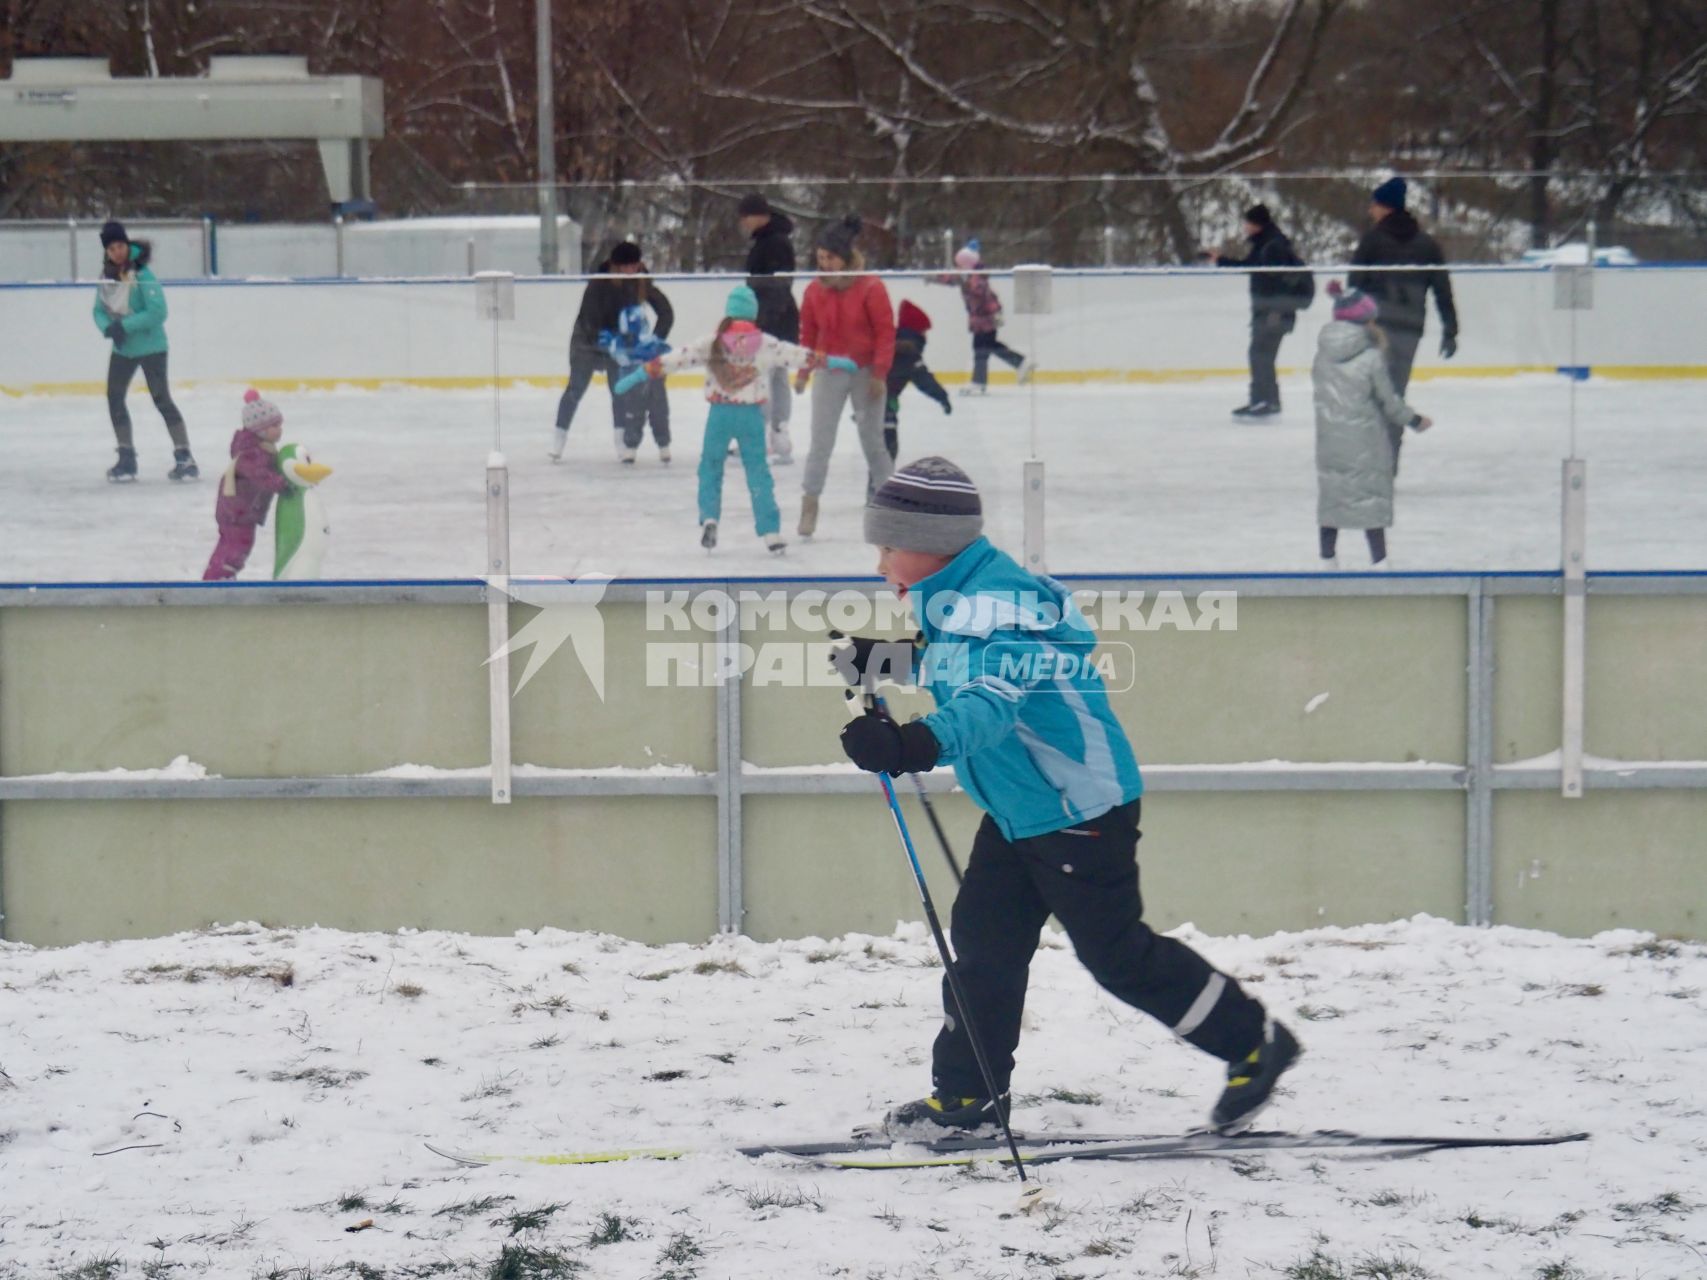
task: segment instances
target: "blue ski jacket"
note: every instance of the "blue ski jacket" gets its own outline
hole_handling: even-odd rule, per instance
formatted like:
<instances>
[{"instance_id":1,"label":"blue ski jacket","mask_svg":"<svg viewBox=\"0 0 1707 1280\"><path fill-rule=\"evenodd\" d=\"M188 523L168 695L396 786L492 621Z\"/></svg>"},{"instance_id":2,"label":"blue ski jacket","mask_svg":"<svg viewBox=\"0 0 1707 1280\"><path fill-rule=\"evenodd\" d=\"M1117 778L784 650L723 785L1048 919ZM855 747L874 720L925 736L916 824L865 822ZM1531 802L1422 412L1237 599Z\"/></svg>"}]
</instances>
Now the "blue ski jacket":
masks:
<instances>
[{"instance_id":1,"label":"blue ski jacket","mask_svg":"<svg viewBox=\"0 0 1707 1280\"><path fill-rule=\"evenodd\" d=\"M1011 840L1033 837L1089 820L1142 795L1142 781L1136 757L1110 705L1101 675L1092 663L1097 637L1061 583L1031 574L982 537L935 574L919 581L908 593L927 645L918 662L919 683L930 691L938 708L922 720L939 742L939 763L953 765L961 786Z\"/></svg>"}]
</instances>

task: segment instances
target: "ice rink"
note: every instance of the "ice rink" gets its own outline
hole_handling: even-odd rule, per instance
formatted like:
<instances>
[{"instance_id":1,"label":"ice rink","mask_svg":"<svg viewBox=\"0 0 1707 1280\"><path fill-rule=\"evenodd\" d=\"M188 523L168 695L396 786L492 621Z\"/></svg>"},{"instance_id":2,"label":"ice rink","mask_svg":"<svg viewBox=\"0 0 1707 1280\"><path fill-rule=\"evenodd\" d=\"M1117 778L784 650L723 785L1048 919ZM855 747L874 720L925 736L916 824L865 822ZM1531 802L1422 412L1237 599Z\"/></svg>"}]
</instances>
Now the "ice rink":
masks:
<instances>
[{"instance_id":1,"label":"ice rink","mask_svg":"<svg viewBox=\"0 0 1707 1280\"><path fill-rule=\"evenodd\" d=\"M1228 418L1244 387L1232 379L1158 384L1001 386L983 398L955 397L952 417L912 390L902 400L902 459L938 452L960 461L982 486L990 536L1016 550L1021 541L1020 479L1033 428L1048 469L1048 565L1057 574L1315 570L1315 472L1308 378L1285 381L1286 414L1253 426ZM616 462L607 394L596 384L583 402L562 463L547 460L557 389L523 384L501 393L502 446L511 466L513 563L521 574L649 576L847 575L871 572L874 557L860 540L865 471L850 421L842 424L817 538L794 537L807 435L804 403L795 408L796 464L775 470L789 552L779 561L757 543L739 463L727 467L721 545L711 556L699 549L694 487L707 405L695 385L671 389L675 461L661 466L649 438L633 468ZM240 384L204 384L177 390L204 478L193 486L169 485L170 442L139 382L131 403L143 479L132 487L104 482L114 452L103 399L69 394L0 399L0 579L18 582L198 579L214 543L213 499L242 403ZM400 388L268 393L286 415L285 434L335 469L321 490L333 524L326 578L475 577L485 560L484 468L493 440L491 392ZM1410 400L1437 425L1406 440L1390 545L1396 570L1541 570L1558 568L1560 461L1571 452L1572 382L1540 374L1498 379L1439 378L1412 384ZM1590 569L1707 568L1707 382L1594 380L1575 385L1576 452L1589 460ZM270 575L271 535L265 530L244 578ZM1344 567L1362 567L1361 538L1341 542Z\"/></svg>"}]
</instances>

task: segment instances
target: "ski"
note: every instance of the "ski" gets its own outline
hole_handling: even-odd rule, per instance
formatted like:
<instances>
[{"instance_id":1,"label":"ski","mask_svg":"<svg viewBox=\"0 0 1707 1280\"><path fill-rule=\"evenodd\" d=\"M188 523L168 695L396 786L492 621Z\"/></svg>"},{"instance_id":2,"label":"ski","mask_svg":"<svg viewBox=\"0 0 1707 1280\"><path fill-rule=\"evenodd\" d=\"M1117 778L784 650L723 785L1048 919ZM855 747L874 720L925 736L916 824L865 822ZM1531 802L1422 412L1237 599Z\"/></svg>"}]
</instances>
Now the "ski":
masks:
<instances>
[{"instance_id":1,"label":"ski","mask_svg":"<svg viewBox=\"0 0 1707 1280\"><path fill-rule=\"evenodd\" d=\"M1119 1160L1214 1158L1232 1158L1254 1151L1296 1150L1356 1152L1371 1158L1392 1158L1453 1149L1546 1146L1587 1140L1587 1132L1519 1137L1483 1136L1385 1136L1325 1130L1310 1132L1253 1131L1235 1134L1201 1132L1169 1137L1144 1137L1128 1140L1051 1143L1023 1142L1019 1159L1027 1165L1078 1159ZM827 1167L858 1169L905 1169L961 1166L985 1160L1012 1165L1013 1159L1000 1142L987 1141L978 1150L967 1146L957 1151L928 1150L922 1154L885 1156L879 1152L823 1153L802 1158Z\"/></svg>"},{"instance_id":2,"label":"ski","mask_svg":"<svg viewBox=\"0 0 1707 1280\"><path fill-rule=\"evenodd\" d=\"M1492 1135L1370 1135L1334 1130L1306 1132L1252 1131L1231 1134L1203 1131L1172 1135L1016 1134L1022 1162L1032 1164L1074 1159L1126 1160L1233 1157L1252 1151L1295 1150L1341 1150L1381 1158L1457 1149L1550 1146L1588 1140L1588 1132L1513 1137ZM747 1145L728 1149L728 1153L753 1158L777 1154L828 1167L872 1170L962 1166L987 1159L1010 1164L1014 1161L1001 1137L951 1137L918 1141L874 1137L837 1141ZM678 1159L697 1154L718 1154L718 1148L644 1147L553 1153L470 1153L426 1143L428 1150L459 1165L475 1167L504 1162L567 1165Z\"/></svg>"}]
</instances>

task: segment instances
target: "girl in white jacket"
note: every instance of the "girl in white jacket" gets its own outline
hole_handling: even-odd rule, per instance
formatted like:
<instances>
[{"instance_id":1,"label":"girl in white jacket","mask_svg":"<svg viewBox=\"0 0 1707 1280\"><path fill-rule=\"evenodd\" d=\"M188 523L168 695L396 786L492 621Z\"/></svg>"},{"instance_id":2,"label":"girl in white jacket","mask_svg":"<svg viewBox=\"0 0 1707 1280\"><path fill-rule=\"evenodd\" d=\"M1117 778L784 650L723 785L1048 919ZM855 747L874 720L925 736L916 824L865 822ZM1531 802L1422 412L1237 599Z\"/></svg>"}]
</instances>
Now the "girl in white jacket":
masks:
<instances>
[{"instance_id":1,"label":"girl in white jacket","mask_svg":"<svg viewBox=\"0 0 1707 1280\"><path fill-rule=\"evenodd\" d=\"M731 439L738 445L752 502L756 531L771 552L781 555L787 546L780 533L780 513L766 456L766 404L773 369L802 370L820 366L851 369L853 362L831 358L823 361L806 348L763 334L757 327L758 302L753 290L742 284L731 291L724 319L713 336L682 346L626 376L616 387L619 396L647 377L660 378L677 369L702 366L708 371L704 390L710 407L698 474L698 504L704 548L716 546L725 462Z\"/></svg>"}]
</instances>

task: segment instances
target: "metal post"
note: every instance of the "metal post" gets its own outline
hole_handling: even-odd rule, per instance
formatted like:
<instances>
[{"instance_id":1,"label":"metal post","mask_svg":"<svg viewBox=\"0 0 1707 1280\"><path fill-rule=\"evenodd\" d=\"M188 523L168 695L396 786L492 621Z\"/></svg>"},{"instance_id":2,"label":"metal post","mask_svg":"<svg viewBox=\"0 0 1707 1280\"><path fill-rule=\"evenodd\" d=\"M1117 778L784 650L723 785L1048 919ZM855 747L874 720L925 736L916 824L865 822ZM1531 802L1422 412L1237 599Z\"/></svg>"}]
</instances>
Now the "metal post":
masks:
<instances>
[{"instance_id":1,"label":"metal post","mask_svg":"<svg viewBox=\"0 0 1707 1280\"><path fill-rule=\"evenodd\" d=\"M78 258L77 223L74 218L67 220L69 244L69 262L70 272L69 279L74 281L78 279Z\"/></svg>"},{"instance_id":2,"label":"metal post","mask_svg":"<svg viewBox=\"0 0 1707 1280\"><path fill-rule=\"evenodd\" d=\"M717 636L716 685L718 836L718 931L734 935L742 931L744 915L742 789L743 778L741 708L742 678L738 656L741 637L738 585L726 582L721 588L731 608L722 621Z\"/></svg>"},{"instance_id":3,"label":"metal post","mask_svg":"<svg viewBox=\"0 0 1707 1280\"><path fill-rule=\"evenodd\" d=\"M501 449L499 341L501 321L514 318L514 276L506 272L485 272L476 277L477 314L489 322L492 330L493 442L486 467L487 531L489 717L491 765L491 799L494 804L510 804L512 789L508 594L506 581L510 575L509 500L507 463Z\"/></svg>"},{"instance_id":4,"label":"metal post","mask_svg":"<svg viewBox=\"0 0 1707 1280\"><path fill-rule=\"evenodd\" d=\"M344 219L341 214L334 216L333 220L335 236L335 275L341 278L345 276L345 237Z\"/></svg>"},{"instance_id":5,"label":"metal post","mask_svg":"<svg viewBox=\"0 0 1707 1280\"><path fill-rule=\"evenodd\" d=\"M495 451L489 455L486 478L488 543L487 568L489 715L491 765L491 799L493 804L508 804L511 800L511 740L509 640L507 579L510 574L508 487L507 467L502 453Z\"/></svg>"},{"instance_id":6,"label":"metal post","mask_svg":"<svg viewBox=\"0 0 1707 1280\"><path fill-rule=\"evenodd\" d=\"M1485 593L1483 579L1476 578L1467 597L1467 700L1465 890L1465 922L1475 926L1491 925L1493 917L1492 843L1493 768L1492 764L1494 671L1493 618L1496 597Z\"/></svg>"},{"instance_id":7,"label":"metal post","mask_svg":"<svg viewBox=\"0 0 1707 1280\"><path fill-rule=\"evenodd\" d=\"M1104 266L1111 269L1115 264L1115 228L1111 225L1106 225L1103 229L1104 255Z\"/></svg>"},{"instance_id":8,"label":"metal post","mask_svg":"<svg viewBox=\"0 0 1707 1280\"><path fill-rule=\"evenodd\" d=\"M536 0L536 31L538 183L538 200L540 219L540 265L542 274L556 274L559 270L555 157L554 150L554 92L551 41L551 0Z\"/></svg>"},{"instance_id":9,"label":"metal post","mask_svg":"<svg viewBox=\"0 0 1707 1280\"><path fill-rule=\"evenodd\" d=\"M1572 457L1562 461L1562 497L1563 626L1561 778L1561 795L1566 798L1581 798L1583 791L1584 723L1585 718L1586 626L1586 460Z\"/></svg>"},{"instance_id":10,"label":"metal post","mask_svg":"<svg viewBox=\"0 0 1707 1280\"><path fill-rule=\"evenodd\" d=\"M466 242L466 273L471 276L477 275L476 262L476 242L474 237L470 236Z\"/></svg>"},{"instance_id":11,"label":"metal post","mask_svg":"<svg viewBox=\"0 0 1707 1280\"><path fill-rule=\"evenodd\" d=\"M216 274L216 265L214 253L213 220L211 216L204 214L201 220L202 240L202 273L204 277L210 277Z\"/></svg>"},{"instance_id":12,"label":"metal post","mask_svg":"<svg viewBox=\"0 0 1707 1280\"><path fill-rule=\"evenodd\" d=\"M1024 565L1029 572L1038 573L1046 572L1045 535L1045 464L1038 451L1038 410L1036 381L1032 379L1029 388L1029 456L1023 466L1023 533ZM1015 312L1028 317L1028 343L1033 354L1037 351L1036 316L1052 311L1052 271L1048 266L1022 265L1014 269Z\"/></svg>"}]
</instances>

